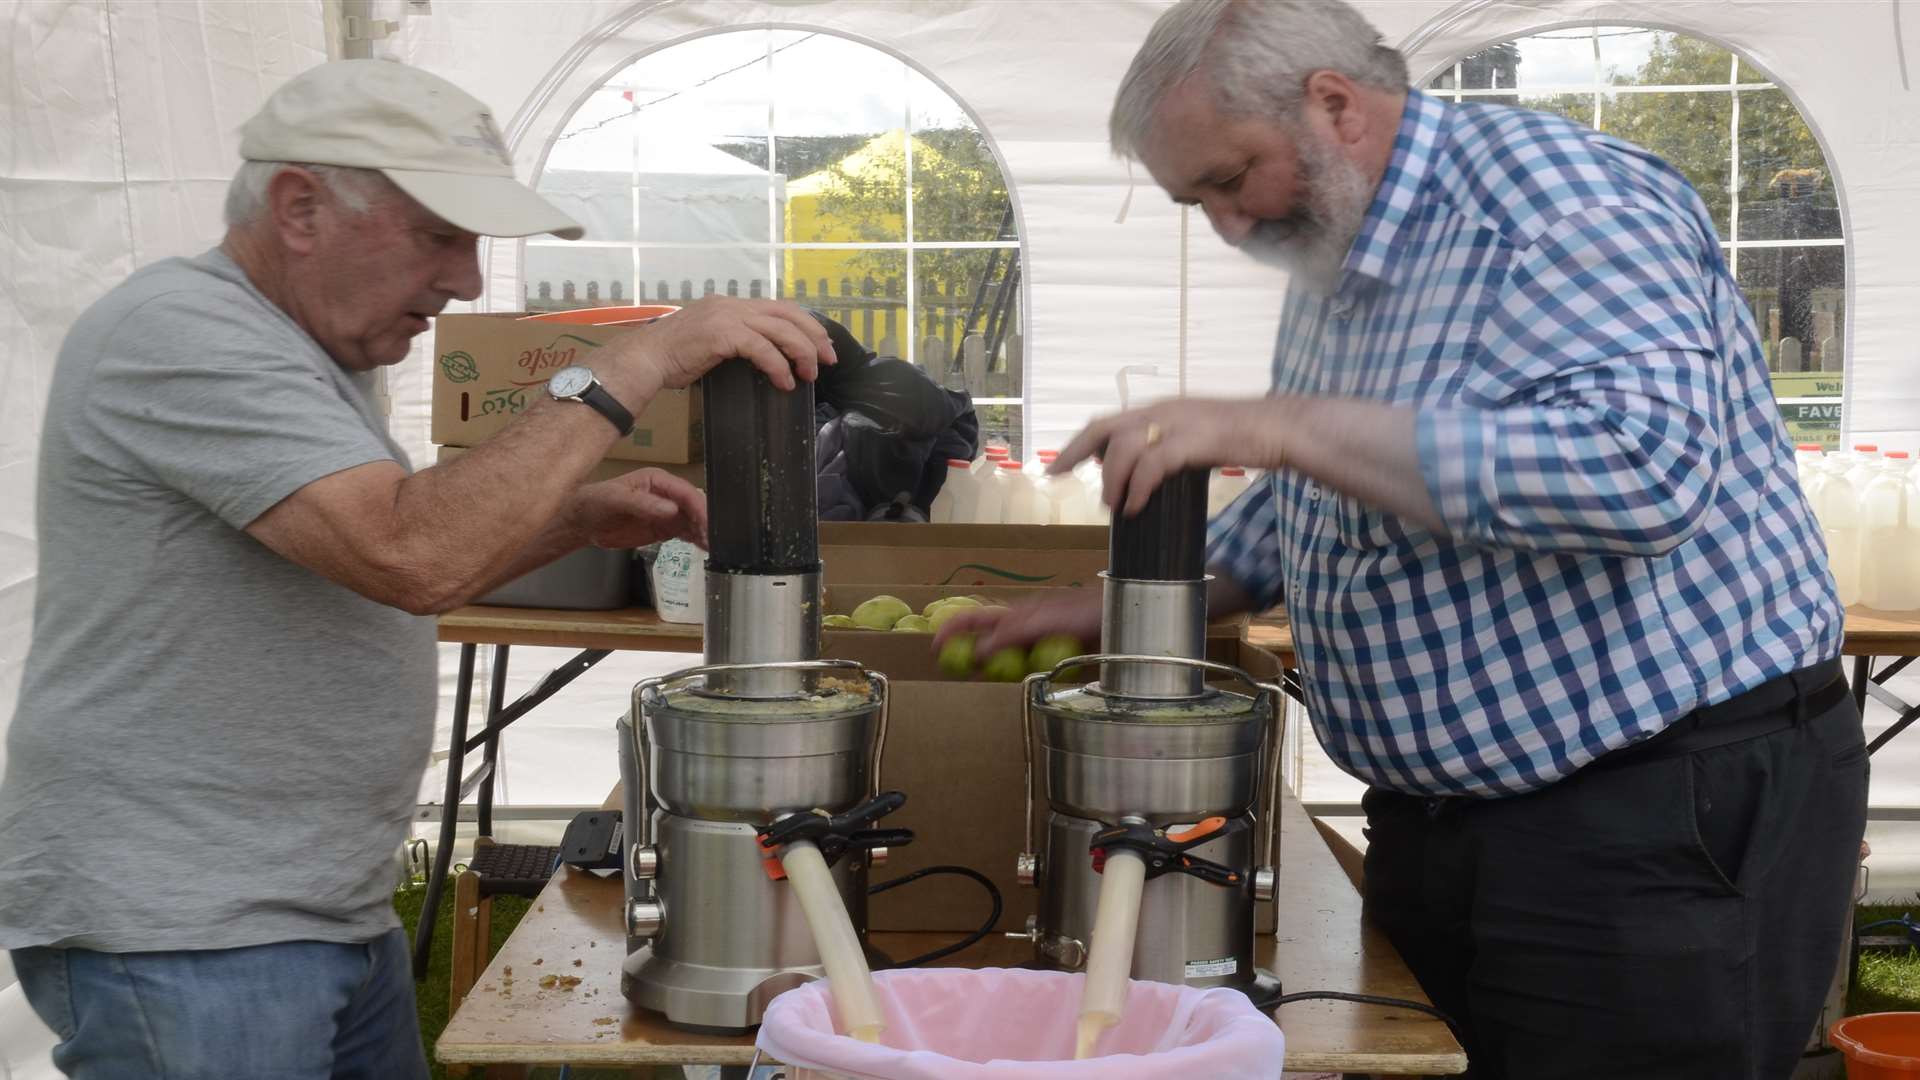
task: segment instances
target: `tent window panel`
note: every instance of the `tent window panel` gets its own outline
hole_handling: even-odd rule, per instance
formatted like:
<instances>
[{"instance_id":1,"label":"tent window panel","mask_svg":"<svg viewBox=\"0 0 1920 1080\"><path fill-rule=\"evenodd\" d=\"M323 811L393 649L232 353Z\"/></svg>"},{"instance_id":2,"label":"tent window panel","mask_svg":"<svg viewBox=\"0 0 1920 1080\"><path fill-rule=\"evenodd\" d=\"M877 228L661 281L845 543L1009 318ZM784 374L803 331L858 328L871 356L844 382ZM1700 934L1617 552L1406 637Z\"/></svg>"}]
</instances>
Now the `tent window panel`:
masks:
<instances>
[{"instance_id":1,"label":"tent window panel","mask_svg":"<svg viewBox=\"0 0 1920 1080\"><path fill-rule=\"evenodd\" d=\"M1459 88L1466 91L1504 90L1591 85L1593 69L1593 47L1589 31L1562 31L1494 44L1458 59Z\"/></svg>"},{"instance_id":2,"label":"tent window panel","mask_svg":"<svg viewBox=\"0 0 1920 1080\"><path fill-rule=\"evenodd\" d=\"M1765 346L1770 369L1776 372L1832 372L1825 394L1816 385L1796 386L1789 393L1776 392L1776 396L1839 396L1839 380L1844 352L1846 325L1843 247L1832 245L1752 248L1741 251L1737 277Z\"/></svg>"},{"instance_id":3,"label":"tent window panel","mask_svg":"<svg viewBox=\"0 0 1920 1080\"><path fill-rule=\"evenodd\" d=\"M783 297L815 309L847 327L864 346L884 356L906 357L908 303L905 289L907 252L893 249L787 249L783 254Z\"/></svg>"},{"instance_id":4,"label":"tent window panel","mask_svg":"<svg viewBox=\"0 0 1920 1080\"><path fill-rule=\"evenodd\" d=\"M1663 92L1602 95L1600 130L1651 151L1684 174L1707 206L1716 232L1723 237L1731 235L1732 95L1724 92ZM1723 58L1720 70L1728 70Z\"/></svg>"},{"instance_id":5,"label":"tent window panel","mask_svg":"<svg viewBox=\"0 0 1920 1080\"><path fill-rule=\"evenodd\" d=\"M1597 33L1602 81L1615 86L1640 86L1726 85L1732 73L1731 55L1726 49L1708 41L1672 32L1623 27L1607 27Z\"/></svg>"},{"instance_id":6,"label":"tent window panel","mask_svg":"<svg viewBox=\"0 0 1920 1080\"><path fill-rule=\"evenodd\" d=\"M637 302L674 304L683 303L709 295L726 295L746 298L774 296L775 286L769 279L768 248L764 245L745 245L738 247L702 247L696 248L644 247L637 250Z\"/></svg>"},{"instance_id":7,"label":"tent window panel","mask_svg":"<svg viewBox=\"0 0 1920 1080\"><path fill-rule=\"evenodd\" d=\"M1592 126L1595 119L1595 99L1593 95L1582 93L1565 93L1554 95L1492 99L1474 98L1469 100L1475 103L1514 105L1536 111L1554 114L1587 126Z\"/></svg>"},{"instance_id":8,"label":"tent window panel","mask_svg":"<svg viewBox=\"0 0 1920 1080\"><path fill-rule=\"evenodd\" d=\"M786 242L893 243L907 240L906 64L866 45L825 34L812 34L773 56L774 161L786 184Z\"/></svg>"},{"instance_id":9,"label":"tent window panel","mask_svg":"<svg viewBox=\"0 0 1920 1080\"><path fill-rule=\"evenodd\" d=\"M1465 104L1513 101L1505 89L1518 87L1521 105L1595 127L1655 152L1684 175L1708 207L1725 256L1755 319L1789 428L1811 440L1837 445L1847 327L1844 236L1833 174L1805 117L1762 71L1719 44L1668 31L1622 26L1597 26L1549 31L1492 44L1440 67L1426 84L1436 92Z\"/></svg>"},{"instance_id":10,"label":"tent window panel","mask_svg":"<svg viewBox=\"0 0 1920 1080\"><path fill-rule=\"evenodd\" d=\"M984 135L970 117L953 99L919 72L910 70L908 76L913 141L912 180L913 238L922 242L1015 240L1012 208L1005 181Z\"/></svg>"},{"instance_id":11,"label":"tent window panel","mask_svg":"<svg viewBox=\"0 0 1920 1080\"><path fill-rule=\"evenodd\" d=\"M914 252L916 292L916 360L937 380L952 388L966 390L975 397L1020 398L1023 342L1020 273L1017 249L925 249Z\"/></svg>"},{"instance_id":12,"label":"tent window panel","mask_svg":"<svg viewBox=\"0 0 1920 1080\"><path fill-rule=\"evenodd\" d=\"M984 404L975 406L979 424L980 447L1003 446L1009 448L1011 460L1024 461L1030 457L1025 443L1022 421L1022 406L1013 404Z\"/></svg>"},{"instance_id":13,"label":"tent window panel","mask_svg":"<svg viewBox=\"0 0 1920 1080\"><path fill-rule=\"evenodd\" d=\"M566 246L528 243L525 250L523 285L523 310L546 311L635 303L635 285L631 249L619 247Z\"/></svg>"},{"instance_id":14,"label":"tent window panel","mask_svg":"<svg viewBox=\"0 0 1920 1080\"><path fill-rule=\"evenodd\" d=\"M1738 240L1796 240L1841 238L1842 232L1837 196L1822 153L1812 133L1784 92L1776 89L1740 92L1741 215Z\"/></svg>"},{"instance_id":15,"label":"tent window panel","mask_svg":"<svg viewBox=\"0 0 1920 1080\"><path fill-rule=\"evenodd\" d=\"M640 57L588 98L555 138L538 187L584 224L591 245L529 240L524 264L529 307L560 308L568 295L583 304L591 282L598 302L679 302L712 292L789 298L830 314L876 352L939 367L965 384L963 324L950 342L933 328L968 319L986 351L974 377L989 397L1020 395L1019 241L1009 188L986 135L962 105L898 56L827 32L785 29L728 32L691 39ZM952 295L970 302L985 289L994 292L971 316L953 311Z\"/></svg>"}]
</instances>

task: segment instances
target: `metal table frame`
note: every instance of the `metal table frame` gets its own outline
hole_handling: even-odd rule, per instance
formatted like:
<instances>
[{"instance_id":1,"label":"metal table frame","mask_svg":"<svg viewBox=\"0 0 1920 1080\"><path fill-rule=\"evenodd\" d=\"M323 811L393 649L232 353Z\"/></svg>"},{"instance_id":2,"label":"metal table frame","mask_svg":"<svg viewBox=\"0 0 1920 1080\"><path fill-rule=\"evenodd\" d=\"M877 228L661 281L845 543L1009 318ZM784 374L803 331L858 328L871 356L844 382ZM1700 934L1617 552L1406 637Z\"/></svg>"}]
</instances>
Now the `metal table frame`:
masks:
<instances>
[{"instance_id":1,"label":"metal table frame","mask_svg":"<svg viewBox=\"0 0 1920 1080\"><path fill-rule=\"evenodd\" d=\"M502 705L511 645L494 644L485 727L479 734L468 736L474 663L478 645L469 643L461 645L439 834L427 880L427 889L414 941L413 971L416 981L426 976L439 902L447 881L461 803L478 789L478 835L491 837L493 798L500 735L505 729L611 654L611 649L586 649L552 670L511 704ZM477 748L483 750L483 762L469 775L463 775L465 756Z\"/></svg>"},{"instance_id":2,"label":"metal table frame","mask_svg":"<svg viewBox=\"0 0 1920 1080\"><path fill-rule=\"evenodd\" d=\"M1862 655L1855 657L1852 685L1857 707L1863 715L1869 696L1893 709L1897 715L1895 722L1870 742L1867 749L1870 755L1920 719L1920 704L1910 704L1886 689L1885 683L1913 663L1916 657L1909 655L1893 657L1889 664L1876 673L1872 669L1874 657Z\"/></svg>"}]
</instances>

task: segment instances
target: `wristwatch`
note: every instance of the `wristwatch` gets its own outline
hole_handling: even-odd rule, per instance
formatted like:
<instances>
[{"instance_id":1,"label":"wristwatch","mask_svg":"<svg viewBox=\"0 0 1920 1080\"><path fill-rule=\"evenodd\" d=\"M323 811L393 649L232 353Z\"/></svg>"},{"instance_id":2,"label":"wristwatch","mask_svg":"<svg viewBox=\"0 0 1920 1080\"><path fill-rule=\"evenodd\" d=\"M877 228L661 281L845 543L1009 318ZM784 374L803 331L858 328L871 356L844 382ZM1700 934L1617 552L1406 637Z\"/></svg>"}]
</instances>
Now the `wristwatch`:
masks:
<instances>
[{"instance_id":1,"label":"wristwatch","mask_svg":"<svg viewBox=\"0 0 1920 1080\"><path fill-rule=\"evenodd\" d=\"M635 417L612 394L605 390L591 369L582 365L571 365L558 370L547 382L548 392L553 399L576 401L594 409L612 423L622 437L630 435L635 426Z\"/></svg>"}]
</instances>

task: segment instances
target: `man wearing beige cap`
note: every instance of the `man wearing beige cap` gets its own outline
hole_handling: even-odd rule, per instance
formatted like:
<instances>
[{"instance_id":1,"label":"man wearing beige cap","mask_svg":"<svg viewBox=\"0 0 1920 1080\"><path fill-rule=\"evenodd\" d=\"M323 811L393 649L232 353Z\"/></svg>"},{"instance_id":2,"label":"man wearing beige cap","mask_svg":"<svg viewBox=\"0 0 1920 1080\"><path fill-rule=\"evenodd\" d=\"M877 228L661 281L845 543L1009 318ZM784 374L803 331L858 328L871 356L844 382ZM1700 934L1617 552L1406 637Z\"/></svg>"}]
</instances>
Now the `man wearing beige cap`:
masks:
<instances>
[{"instance_id":1,"label":"man wearing beige cap","mask_svg":"<svg viewBox=\"0 0 1920 1080\"><path fill-rule=\"evenodd\" d=\"M585 487L580 482L659 389L686 385L720 360L743 355L787 388L833 358L825 331L798 307L771 301L708 299L603 348L495 439L452 462L411 474L366 396L372 370L404 359L410 342L449 301L478 296L477 236L580 235L580 227L518 182L487 107L441 79L387 61L327 63L287 82L245 126L223 244L203 255L146 266L83 313L61 347L49 400L38 488L40 576L32 643L0 788L0 935L34 1007L61 1038L54 1062L72 1077L201 1080L425 1077L406 948L391 907L392 868L429 754L437 686L433 615L587 543L622 547L704 532L704 498L688 485L655 470Z\"/></svg>"}]
</instances>

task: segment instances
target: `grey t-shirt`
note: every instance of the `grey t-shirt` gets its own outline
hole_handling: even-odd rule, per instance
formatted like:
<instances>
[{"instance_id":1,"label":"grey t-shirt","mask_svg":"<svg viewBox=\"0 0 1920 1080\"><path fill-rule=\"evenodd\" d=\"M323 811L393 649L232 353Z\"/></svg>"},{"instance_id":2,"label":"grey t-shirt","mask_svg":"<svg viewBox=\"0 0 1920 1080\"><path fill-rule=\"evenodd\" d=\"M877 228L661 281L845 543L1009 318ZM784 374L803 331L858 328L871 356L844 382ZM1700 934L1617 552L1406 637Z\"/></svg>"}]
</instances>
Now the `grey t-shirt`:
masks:
<instances>
[{"instance_id":1,"label":"grey t-shirt","mask_svg":"<svg viewBox=\"0 0 1920 1080\"><path fill-rule=\"evenodd\" d=\"M0 948L53 944L116 951L227 948L289 940L365 941L392 927L393 856L404 834L429 752L437 689L433 621L378 604L276 555L241 529L306 483L361 463L406 459L386 436L358 377L342 369L218 251L144 267L82 314L58 354L39 463L38 510L40 569L32 640L0 790Z\"/></svg>"}]
</instances>

